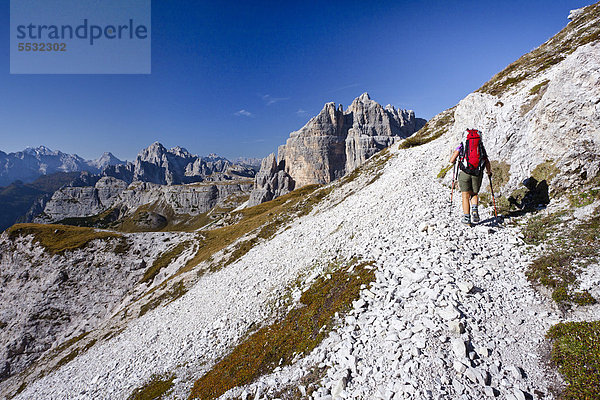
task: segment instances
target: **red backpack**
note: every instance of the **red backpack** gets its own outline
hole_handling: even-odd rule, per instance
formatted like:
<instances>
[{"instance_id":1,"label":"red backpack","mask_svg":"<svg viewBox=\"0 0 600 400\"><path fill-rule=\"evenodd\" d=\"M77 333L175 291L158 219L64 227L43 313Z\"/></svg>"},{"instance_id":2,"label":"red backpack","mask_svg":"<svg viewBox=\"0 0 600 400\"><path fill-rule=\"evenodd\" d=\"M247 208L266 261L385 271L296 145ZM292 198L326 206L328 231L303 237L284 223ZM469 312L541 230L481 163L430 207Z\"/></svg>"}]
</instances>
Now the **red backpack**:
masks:
<instances>
[{"instance_id":1,"label":"red backpack","mask_svg":"<svg viewBox=\"0 0 600 400\"><path fill-rule=\"evenodd\" d=\"M478 130L474 129L467 129L467 135L465 143L462 147L459 160L459 166L461 170L468 174L477 176L481 174L484 165L487 158L487 156Z\"/></svg>"}]
</instances>

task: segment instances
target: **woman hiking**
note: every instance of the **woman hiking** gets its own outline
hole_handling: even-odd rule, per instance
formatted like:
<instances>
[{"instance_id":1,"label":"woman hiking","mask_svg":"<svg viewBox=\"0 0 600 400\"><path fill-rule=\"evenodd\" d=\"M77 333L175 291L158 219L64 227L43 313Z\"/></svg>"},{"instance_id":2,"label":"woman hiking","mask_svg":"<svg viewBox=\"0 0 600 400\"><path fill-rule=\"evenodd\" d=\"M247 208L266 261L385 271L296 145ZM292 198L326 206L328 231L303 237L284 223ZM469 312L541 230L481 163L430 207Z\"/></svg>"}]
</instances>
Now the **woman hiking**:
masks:
<instances>
[{"instance_id":1,"label":"woman hiking","mask_svg":"<svg viewBox=\"0 0 600 400\"><path fill-rule=\"evenodd\" d=\"M491 166L481 139L481 133L476 129L466 129L466 140L457 147L450 158L450 163L454 164L458 158L460 171L458 177L459 188L462 195L462 199L463 217L461 222L466 225L473 223L478 223L480 219L478 211L478 193L481 186L483 175L483 170L485 167L488 176L492 176Z\"/></svg>"}]
</instances>

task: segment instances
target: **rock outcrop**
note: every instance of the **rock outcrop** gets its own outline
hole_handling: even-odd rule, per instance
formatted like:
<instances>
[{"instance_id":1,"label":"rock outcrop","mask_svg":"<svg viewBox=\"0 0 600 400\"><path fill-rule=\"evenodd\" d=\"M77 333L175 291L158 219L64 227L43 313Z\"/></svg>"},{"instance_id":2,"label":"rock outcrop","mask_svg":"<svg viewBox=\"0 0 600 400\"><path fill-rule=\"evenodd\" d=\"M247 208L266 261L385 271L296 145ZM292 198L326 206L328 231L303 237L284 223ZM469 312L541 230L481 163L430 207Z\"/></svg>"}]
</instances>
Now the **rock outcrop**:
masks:
<instances>
[{"instance_id":1,"label":"rock outcrop","mask_svg":"<svg viewBox=\"0 0 600 400\"><path fill-rule=\"evenodd\" d=\"M0 235L0 283L2 287L0 294L0 344L0 381L20 372L53 346L68 339L76 340L97 327L103 321L111 316L125 298L145 289L148 285L138 285L146 269L160 253L169 248L170 243L165 243L162 234L144 233L132 237L93 241L83 248L56 255L49 254L30 237L18 237L9 242L5 234ZM184 234L177 234L184 239L192 236Z\"/></svg>"},{"instance_id":2,"label":"rock outcrop","mask_svg":"<svg viewBox=\"0 0 600 400\"><path fill-rule=\"evenodd\" d=\"M284 168L284 162L277 163L275 154L272 153L262 161L260 169L255 178L255 184L250 196L248 205L256 205L271 200L281 195L285 194L294 189L295 185L294 181Z\"/></svg>"},{"instance_id":3,"label":"rock outcrop","mask_svg":"<svg viewBox=\"0 0 600 400\"><path fill-rule=\"evenodd\" d=\"M411 135L424 125L425 120L416 117L413 111L399 110L390 105L384 108L365 93L353 101L346 111L332 102L325 104L323 110L298 131L292 132L285 145L279 147L277 157L271 156L263 161L249 205L253 205L269 200L296 188L309 184L326 183L341 177L362 164L375 153L392 144Z\"/></svg>"},{"instance_id":4,"label":"rock outcrop","mask_svg":"<svg viewBox=\"0 0 600 400\"><path fill-rule=\"evenodd\" d=\"M215 181L231 179L235 177L252 177L256 174L253 169L232 163L228 160L214 154L204 157L193 155L185 149L178 146L169 150L164 147L160 142L155 142L138 154L134 163L129 163L125 165L117 165L104 170L104 176L111 176L129 183L136 181L147 182L164 185L175 185L207 181Z\"/></svg>"},{"instance_id":5,"label":"rock outcrop","mask_svg":"<svg viewBox=\"0 0 600 400\"><path fill-rule=\"evenodd\" d=\"M42 213L33 220L37 223L49 223L56 222L69 218L76 218L94 216L112 208L118 210L117 216L122 217L130 214L143 205L158 205L160 209L170 210L176 214L196 215L207 212L216 206L227 202L232 196L249 194L253 186L252 180L241 180L221 182L211 182L182 185L163 185L147 182L135 182L129 185L124 181L111 177L102 177L95 186L81 187L65 187L55 192L52 197L46 204Z\"/></svg>"}]
</instances>

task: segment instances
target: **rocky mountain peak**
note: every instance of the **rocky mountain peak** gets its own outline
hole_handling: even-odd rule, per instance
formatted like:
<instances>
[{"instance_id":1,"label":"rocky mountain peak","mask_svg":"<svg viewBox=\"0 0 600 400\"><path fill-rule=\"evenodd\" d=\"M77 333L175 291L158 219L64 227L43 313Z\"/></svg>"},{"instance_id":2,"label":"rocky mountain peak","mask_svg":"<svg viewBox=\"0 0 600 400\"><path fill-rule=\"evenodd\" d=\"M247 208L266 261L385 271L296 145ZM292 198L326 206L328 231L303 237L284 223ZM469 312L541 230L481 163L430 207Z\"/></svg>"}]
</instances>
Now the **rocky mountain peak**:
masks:
<instances>
[{"instance_id":1,"label":"rocky mountain peak","mask_svg":"<svg viewBox=\"0 0 600 400\"><path fill-rule=\"evenodd\" d=\"M192 154L188 152L188 150L179 146L177 146L170 149L169 152L179 157L188 158L193 157L193 155Z\"/></svg>"},{"instance_id":2,"label":"rocky mountain peak","mask_svg":"<svg viewBox=\"0 0 600 400\"><path fill-rule=\"evenodd\" d=\"M58 151L54 151L47 147L43 145L42 145L35 148L33 147L28 147L23 151L24 153L36 156L48 156L64 154L62 152Z\"/></svg>"},{"instance_id":3,"label":"rocky mountain peak","mask_svg":"<svg viewBox=\"0 0 600 400\"><path fill-rule=\"evenodd\" d=\"M142 150L138 153L137 158L143 161L154 162L158 161L168 151L160 142L156 141L146 148Z\"/></svg>"},{"instance_id":4,"label":"rocky mountain peak","mask_svg":"<svg viewBox=\"0 0 600 400\"><path fill-rule=\"evenodd\" d=\"M367 91L362 94L353 101L356 102L360 102L365 103L371 101L371 98Z\"/></svg>"},{"instance_id":5,"label":"rocky mountain peak","mask_svg":"<svg viewBox=\"0 0 600 400\"><path fill-rule=\"evenodd\" d=\"M423 126L426 121L415 117L414 112L406 110L385 109L365 92L354 100L345 112L341 105L336 109L336 102L326 103L320 113L299 130L291 133L285 145L280 146L277 157L271 157L265 160L257 177L255 188L250 200L250 204L257 204L285 193L293 188L315 183L327 183L344 175L360 165L375 153L399 140L411 135Z\"/></svg>"},{"instance_id":6,"label":"rocky mountain peak","mask_svg":"<svg viewBox=\"0 0 600 400\"><path fill-rule=\"evenodd\" d=\"M107 167L112 165L123 164L124 162L119 159L109 152L105 152L97 159L86 162L91 166L95 168L99 171L103 170Z\"/></svg>"}]
</instances>

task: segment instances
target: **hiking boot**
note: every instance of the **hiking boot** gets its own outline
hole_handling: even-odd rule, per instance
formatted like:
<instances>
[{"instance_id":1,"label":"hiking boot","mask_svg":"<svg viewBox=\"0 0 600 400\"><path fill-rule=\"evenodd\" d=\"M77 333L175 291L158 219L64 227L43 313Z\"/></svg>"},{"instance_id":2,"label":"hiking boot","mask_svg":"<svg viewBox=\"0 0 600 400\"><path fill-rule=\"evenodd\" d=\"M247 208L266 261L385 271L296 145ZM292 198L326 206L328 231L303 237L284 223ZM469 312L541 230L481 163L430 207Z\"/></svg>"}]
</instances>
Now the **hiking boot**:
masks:
<instances>
[{"instance_id":1,"label":"hiking boot","mask_svg":"<svg viewBox=\"0 0 600 400\"><path fill-rule=\"evenodd\" d=\"M465 225L470 225L471 223L470 215L468 214L464 214L462 219L461 222Z\"/></svg>"},{"instance_id":2,"label":"hiking boot","mask_svg":"<svg viewBox=\"0 0 600 400\"><path fill-rule=\"evenodd\" d=\"M475 223L479 223L480 221L479 213L478 212L478 208L476 207L472 207L471 214L472 222Z\"/></svg>"}]
</instances>

